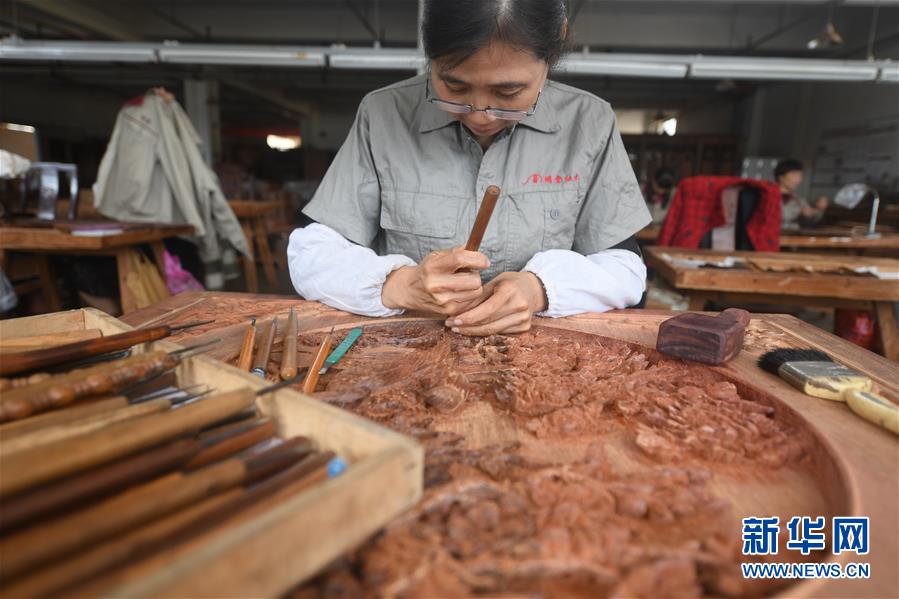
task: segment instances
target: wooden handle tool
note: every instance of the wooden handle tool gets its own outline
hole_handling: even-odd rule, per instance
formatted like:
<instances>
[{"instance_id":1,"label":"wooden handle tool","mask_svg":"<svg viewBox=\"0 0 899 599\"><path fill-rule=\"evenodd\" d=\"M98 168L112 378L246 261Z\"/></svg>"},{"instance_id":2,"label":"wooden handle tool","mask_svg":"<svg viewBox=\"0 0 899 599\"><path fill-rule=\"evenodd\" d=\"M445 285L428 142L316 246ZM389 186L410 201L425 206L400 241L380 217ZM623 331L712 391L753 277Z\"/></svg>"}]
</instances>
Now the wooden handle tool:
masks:
<instances>
[{"instance_id":1,"label":"wooden handle tool","mask_svg":"<svg viewBox=\"0 0 899 599\"><path fill-rule=\"evenodd\" d=\"M18 353L35 350L43 350L80 341L99 338L103 336L99 329L93 328L47 334L37 335L0 340L0 354Z\"/></svg>"},{"instance_id":2,"label":"wooden handle tool","mask_svg":"<svg viewBox=\"0 0 899 599\"><path fill-rule=\"evenodd\" d=\"M177 326L161 325L98 338L79 341L45 349L40 349L4 355L0 363L0 376L4 376L74 361L126 349L138 344L154 341L170 336L173 332L208 324L214 321L193 322Z\"/></svg>"},{"instance_id":3,"label":"wooden handle tool","mask_svg":"<svg viewBox=\"0 0 899 599\"><path fill-rule=\"evenodd\" d=\"M51 522L0 539L0 555L4 556L0 569L0 579L6 580L40 564L75 551L79 547L102 540L185 506L240 485L249 484L289 467L307 455L311 450L304 445L300 447L289 441L257 454L229 459L188 474L173 473Z\"/></svg>"},{"instance_id":4,"label":"wooden handle tool","mask_svg":"<svg viewBox=\"0 0 899 599\"><path fill-rule=\"evenodd\" d=\"M768 351L759 358L758 364L763 370L777 375L807 395L833 401L841 401L846 403L851 411L860 417L892 433L899 435L899 405L875 391L872 379L863 373L836 362L825 352L813 349L782 348Z\"/></svg>"},{"instance_id":5,"label":"wooden handle tool","mask_svg":"<svg viewBox=\"0 0 899 599\"><path fill-rule=\"evenodd\" d=\"M128 405L105 412L86 417L79 420L58 425L46 427L9 439L5 439L0 445L0 455L7 455L21 451L32 449L65 439L90 433L115 423L146 415L160 413L170 409L172 405L171 400L157 399L133 405Z\"/></svg>"},{"instance_id":6,"label":"wooden handle tool","mask_svg":"<svg viewBox=\"0 0 899 599\"><path fill-rule=\"evenodd\" d=\"M103 364L61 375L54 376L40 383L26 387L6 391L0 398L0 422L25 418L35 413L66 406L79 399L99 395L114 393L136 382L172 369L180 363L180 359L172 353L152 352L132 356L117 362L113 365Z\"/></svg>"},{"instance_id":7,"label":"wooden handle tool","mask_svg":"<svg viewBox=\"0 0 899 599\"><path fill-rule=\"evenodd\" d=\"M465 248L468 251L478 251L479 249L491 217L501 192L500 188L494 185L490 185L486 189L474 224Z\"/></svg>"},{"instance_id":8,"label":"wooden handle tool","mask_svg":"<svg viewBox=\"0 0 899 599\"><path fill-rule=\"evenodd\" d=\"M41 372L32 375L12 378L0 378L0 391L5 391L13 389L32 385L46 380L52 376L50 373Z\"/></svg>"},{"instance_id":9,"label":"wooden handle tool","mask_svg":"<svg viewBox=\"0 0 899 599\"><path fill-rule=\"evenodd\" d=\"M308 371L303 383L302 389L303 393L310 394L314 392L320 375L320 371L331 349L333 334L333 327L330 333L323 339L313 362Z\"/></svg>"},{"instance_id":10,"label":"wooden handle tool","mask_svg":"<svg viewBox=\"0 0 899 599\"><path fill-rule=\"evenodd\" d=\"M276 436L275 422L269 420L258 420L214 429L195 438L178 440L94 469L44 485L7 499L0 506L0 532L27 524L44 515L53 513L78 503L148 480L177 468L193 470L231 456L256 444Z\"/></svg>"},{"instance_id":11,"label":"wooden handle tool","mask_svg":"<svg viewBox=\"0 0 899 599\"><path fill-rule=\"evenodd\" d=\"M730 308L715 316L692 313L685 313L666 320L659 327L656 349L665 355L716 365L723 364L737 355L741 351L746 327L750 320L749 312L740 309Z\"/></svg>"},{"instance_id":12,"label":"wooden handle tool","mask_svg":"<svg viewBox=\"0 0 899 599\"><path fill-rule=\"evenodd\" d=\"M253 353L255 343L256 331L256 319L253 319L247 326L242 345L237 365L238 369L249 372L252 365Z\"/></svg>"},{"instance_id":13,"label":"wooden handle tool","mask_svg":"<svg viewBox=\"0 0 899 599\"><path fill-rule=\"evenodd\" d=\"M249 507L254 513L261 502L267 506L289 496L294 496L313 485L327 479L327 467L334 454L328 452L312 454L294 465L277 473L248 489L235 488L170 514L145 526L69 557L64 561L42 569L17 580L4 589L5 595L24 597L67 596L69 590L83 590L83 583L99 575L108 574L125 565L171 547L212 528L221 527L223 522L244 517ZM89 592L89 596L102 595Z\"/></svg>"},{"instance_id":14,"label":"wooden handle tool","mask_svg":"<svg viewBox=\"0 0 899 599\"><path fill-rule=\"evenodd\" d=\"M104 396L100 398L91 398L88 402L0 424L0 438L6 440L47 428L83 420L90 417L121 408L158 399L168 399L174 404L181 403L207 393L190 394L193 390L203 387L203 385L195 385L184 389L168 386L145 395L132 396L128 395L112 396Z\"/></svg>"},{"instance_id":15,"label":"wooden handle tool","mask_svg":"<svg viewBox=\"0 0 899 599\"><path fill-rule=\"evenodd\" d=\"M0 532L29 524L39 518L70 507L80 502L88 500L147 481L179 467L198 453L200 442L194 438L178 440L76 475L48 483L4 500L0 509Z\"/></svg>"},{"instance_id":16,"label":"wooden handle tool","mask_svg":"<svg viewBox=\"0 0 899 599\"><path fill-rule=\"evenodd\" d=\"M350 331L344 339L328 356L319 372L320 375L325 374L330 368L339 362L363 333L363 329L359 326Z\"/></svg>"},{"instance_id":17,"label":"wooden handle tool","mask_svg":"<svg viewBox=\"0 0 899 599\"><path fill-rule=\"evenodd\" d=\"M0 470L4 473L0 483L0 497L5 497L61 476L78 472L142 450L189 432L194 432L221 420L250 408L254 405L256 395L250 389L241 389L215 396L199 402L183 406L176 410L129 420L114 424L91 435L68 439L32 450L19 452L8 456L0 455Z\"/></svg>"},{"instance_id":18,"label":"wooden handle tool","mask_svg":"<svg viewBox=\"0 0 899 599\"><path fill-rule=\"evenodd\" d=\"M282 357L280 373L282 380L286 380L291 379L297 375L297 342L298 326L297 317L294 308L291 308L289 312L287 326L282 345Z\"/></svg>"},{"instance_id":19,"label":"wooden handle tool","mask_svg":"<svg viewBox=\"0 0 899 599\"><path fill-rule=\"evenodd\" d=\"M103 399L99 399L91 402L33 416L24 419L7 422L0 425L0 439L6 440L44 428L56 426L130 405L128 398L124 396L114 396Z\"/></svg>"},{"instance_id":20,"label":"wooden handle tool","mask_svg":"<svg viewBox=\"0 0 899 599\"><path fill-rule=\"evenodd\" d=\"M219 510L247 493L241 487L234 487L229 490L180 509L136 529L75 553L17 578L2 588L3 595L11 597L71 597L75 596L94 597L107 596L84 588L100 578L101 583L113 576L121 574L121 567L131 562L140 560L156 551L172 547L179 542L182 531L186 530L197 520L205 520L208 515L216 515L223 519L228 516Z\"/></svg>"},{"instance_id":21,"label":"wooden handle tool","mask_svg":"<svg viewBox=\"0 0 899 599\"><path fill-rule=\"evenodd\" d=\"M256 359L253 368L251 372L260 377L265 378L268 363L272 346L277 330L278 317L274 317L262 331L261 341L257 350Z\"/></svg>"},{"instance_id":22,"label":"wooden handle tool","mask_svg":"<svg viewBox=\"0 0 899 599\"><path fill-rule=\"evenodd\" d=\"M255 420L219 431L215 430L201 435L199 439L201 450L183 466L188 470L194 470L208 465L244 450L264 441L274 438L278 434L273 420Z\"/></svg>"}]
</instances>

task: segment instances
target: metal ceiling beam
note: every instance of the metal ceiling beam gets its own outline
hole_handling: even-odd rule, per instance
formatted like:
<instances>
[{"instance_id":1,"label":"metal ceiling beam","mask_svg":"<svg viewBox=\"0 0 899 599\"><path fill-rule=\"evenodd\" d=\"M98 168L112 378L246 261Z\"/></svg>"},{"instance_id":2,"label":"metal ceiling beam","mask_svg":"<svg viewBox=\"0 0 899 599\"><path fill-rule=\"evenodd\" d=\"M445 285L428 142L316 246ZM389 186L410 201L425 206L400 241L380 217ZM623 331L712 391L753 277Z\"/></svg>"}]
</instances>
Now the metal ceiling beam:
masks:
<instances>
[{"instance_id":1,"label":"metal ceiling beam","mask_svg":"<svg viewBox=\"0 0 899 599\"><path fill-rule=\"evenodd\" d=\"M128 24L111 17L107 14L96 10L82 3L77 3L64 0L29 0L27 5L50 15L58 17L117 41L140 41L141 37L131 31Z\"/></svg>"},{"instance_id":2,"label":"metal ceiling beam","mask_svg":"<svg viewBox=\"0 0 899 599\"><path fill-rule=\"evenodd\" d=\"M299 116L313 116L317 111L314 105L307 102L292 100L277 92L271 92L263 90L254 85L249 84L235 79L222 79L221 83L227 86L268 101Z\"/></svg>"},{"instance_id":3,"label":"metal ceiling beam","mask_svg":"<svg viewBox=\"0 0 899 599\"><path fill-rule=\"evenodd\" d=\"M132 42L141 42L141 37L130 29L128 24L124 23L81 4L77 4L63 0L29 0L29 5L46 13L73 23L117 41ZM308 115L314 113L314 108L306 103L288 100L277 93L269 92L244 83L238 80L227 79L220 81L224 84L269 101L279 107L300 115Z\"/></svg>"},{"instance_id":4,"label":"metal ceiling beam","mask_svg":"<svg viewBox=\"0 0 899 599\"><path fill-rule=\"evenodd\" d=\"M202 31L200 31L158 8L152 8L151 10L153 14L157 16L160 20L173 26L196 38L201 39L205 37Z\"/></svg>"},{"instance_id":5,"label":"metal ceiling beam","mask_svg":"<svg viewBox=\"0 0 899 599\"><path fill-rule=\"evenodd\" d=\"M248 45L195 44L176 47L168 44L105 42L28 42L13 38L0 39L0 60L53 62L58 61L120 63L127 59L150 64L237 65L277 66L287 68L327 68L338 70L415 71L424 64L424 57L415 49L390 48L296 47L272 48ZM875 81L892 81L896 63L886 60L876 61L733 56L712 56L677 54L641 54L580 52L567 55L558 66L563 73L577 75L691 79L708 78L757 80ZM285 101L278 93L261 92L248 84L235 82L248 92L278 103ZM310 106L281 104L287 109L303 112ZM177 55L170 54L176 49L184 50Z\"/></svg>"},{"instance_id":6,"label":"metal ceiling beam","mask_svg":"<svg viewBox=\"0 0 899 599\"><path fill-rule=\"evenodd\" d=\"M816 13L810 13L795 19L788 23L781 25L772 31L752 41L745 48L746 51L752 51L767 42L778 37L782 34L797 27L813 18L820 18L820 15Z\"/></svg>"},{"instance_id":7,"label":"metal ceiling beam","mask_svg":"<svg viewBox=\"0 0 899 599\"><path fill-rule=\"evenodd\" d=\"M344 3L357 18L372 37L372 40L376 42L380 42L380 34L375 25L372 25L361 9L351 0L344 0Z\"/></svg>"},{"instance_id":8,"label":"metal ceiling beam","mask_svg":"<svg viewBox=\"0 0 899 599\"><path fill-rule=\"evenodd\" d=\"M839 5L846 6L865 6L869 7L877 5L884 7L894 7L899 6L899 0L664 0L665 4L681 4L685 3L700 4L713 4L730 5L734 4L777 5L825 5L835 2ZM618 4L663 3L659 0L586 0L590 4Z\"/></svg>"}]
</instances>

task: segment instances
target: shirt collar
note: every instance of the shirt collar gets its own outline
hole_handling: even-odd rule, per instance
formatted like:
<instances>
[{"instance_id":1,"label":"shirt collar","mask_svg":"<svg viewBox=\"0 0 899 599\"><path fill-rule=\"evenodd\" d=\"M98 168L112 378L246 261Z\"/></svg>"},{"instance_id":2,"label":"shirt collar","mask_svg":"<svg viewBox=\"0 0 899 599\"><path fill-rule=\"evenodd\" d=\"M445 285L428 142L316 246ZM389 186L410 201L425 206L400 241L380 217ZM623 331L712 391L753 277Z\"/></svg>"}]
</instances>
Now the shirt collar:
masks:
<instances>
[{"instance_id":1,"label":"shirt collar","mask_svg":"<svg viewBox=\"0 0 899 599\"><path fill-rule=\"evenodd\" d=\"M420 119L419 132L425 133L445 127L459 121L453 115L445 111L439 109L426 101L424 94L424 86L422 86L423 90L419 110Z\"/></svg>"},{"instance_id":2,"label":"shirt collar","mask_svg":"<svg viewBox=\"0 0 899 599\"><path fill-rule=\"evenodd\" d=\"M553 133L559 131L561 128L557 117L558 113L555 103L555 90L551 81L547 80L542 91L535 111L533 115L527 117L517 124L521 126L525 126L544 133Z\"/></svg>"},{"instance_id":3,"label":"shirt collar","mask_svg":"<svg viewBox=\"0 0 899 599\"><path fill-rule=\"evenodd\" d=\"M559 131L561 127L556 117L555 108L553 104L554 91L551 86L551 82L547 81L539 100L535 113L516 124L546 133L553 133ZM452 114L439 109L426 101L426 86L422 78L419 108L419 132L425 133L443 128L459 121Z\"/></svg>"}]
</instances>

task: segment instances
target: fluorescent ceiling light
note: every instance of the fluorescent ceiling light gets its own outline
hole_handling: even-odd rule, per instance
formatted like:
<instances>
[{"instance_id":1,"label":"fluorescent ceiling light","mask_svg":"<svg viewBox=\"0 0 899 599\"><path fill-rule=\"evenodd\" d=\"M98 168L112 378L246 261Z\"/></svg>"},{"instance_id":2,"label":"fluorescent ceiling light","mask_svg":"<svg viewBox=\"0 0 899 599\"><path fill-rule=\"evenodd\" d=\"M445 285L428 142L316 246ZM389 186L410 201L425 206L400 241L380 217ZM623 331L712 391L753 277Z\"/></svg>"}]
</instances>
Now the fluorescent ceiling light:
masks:
<instances>
[{"instance_id":1,"label":"fluorescent ceiling light","mask_svg":"<svg viewBox=\"0 0 899 599\"><path fill-rule=\"evenodd\" d=\"M300 136L284 136L269 134L266 139L267 146L281 152L292 150L299 148L301 144L301 140Z\"/></svg>"},{"instance_id":2,"label":"fluorescent ceiling light","mask_svg":"<svg viewBox=\"0 0 899 599\"><path fill-rule=\"evenodd\" d=\"M677 118L672 117L667 119L662 122L660 127L662 132L663 132L669 136L675 136L677 128L678 122Z\"/></svg>"},{"instance_id":3,"label":"fluorescent ceiling light","mask_svg":"<svg viewBox=\"0 0 899 599\"><path fill-rule=\"evenodd\" d=\"M400 49L325 47L306 47L163 43L77 42L25 41L15 37L0 38L0 60L119 62L277 66L294 67L324 67L328 65L336 69L356 69L416 71L425 66L426 59L414 48ZM800 59L646 54L576 53L562 61L560 68L565 73L583 75L682 79L686 77L731 80L755 80L878 81L899 83L899 65L888 61L844 61L820 59Z\"/></svg>"},{"instance_id":4,"label":"fluorescent ceiling light","mask_svg":"<svg viewBox=\"0 0 899 599\"><path fill-rule=\"evenodd\" d=\"M325 53L319 49L280 47L208 45L190 44L186 45L166 43L158 51L160 62L190 64L253 65L307 67L318 67L325 65Z\"/></svg>"},{"instance_id":5,"label":"fluorescent ceiling light","mask_svg":"<svg viewBox=\"0 0 899 599\"><path fill-rule=\"evenodd\" d=\"M27 133L34 133L36 129L32 126L28 125L23 125L12 123L0 123L0 127L2 127L8 130Z\"/></svg>"},{"instance_id":6,"label":"fluorescent ceiling light","mask_svg":"<svg viewBox=\"0 0 899 599\"><path fill-rule=\"evenodd\" d=\"M560 70L572 74L666 78L685 78L688 71L687 65L674 62L648 61L641 61L637 59L611 58L575 54L564 59L559 66Z\"/></svg>"},{"instance_id":7,"label":"fluorescent ceiling light","mask_svg":"<svg viewBox=\"0 0 899 599\"><path fill-rule=\"evenodd\" d=\"M887 64L882 66L880 70L879 81L897 83L899 83L899 64Z\"/></svg>"},{"instance_id":8,"label":"fluorescent ceiling light","mask_svg":"<svg viewBox=\"0 0 899 599\"><path fill-rule=\"evenodd\" d=\"M407 50L384 50L373 48L371 49L343 50L332 50L329 54L329 63L331 67L338 69L405 70L410 70L414 71L424 66L425 58L414 49Z\"/></svg>"},{"instance_id":9,"label":"fluorescent ceiling light","mask_svg":"<svg viewBox=\"0 0 899 599\"><path fill-rule=\"evenodd\" d=\"M690 77L695 78L766 80L808 80L831 81L874 81L877 77L879 67L875 64L859 63L854 64L838 61L832 61L800 59L793 60L779 59L756 59L704 58L695 59L690 68Z\"/></svg>"},{"instance_id":10,"label":"fluorescent ceiling light","mask_svg":"<svg viewBox=\"0 0 899 599\"><path fill-rule=\"evenodd\" d=\"M0 40L0 59L15 60L62 61L110 62L156 62L156 44L147 44L108 42L60 42L26 41L11 37Z\"/></svg>"}]
</instances>

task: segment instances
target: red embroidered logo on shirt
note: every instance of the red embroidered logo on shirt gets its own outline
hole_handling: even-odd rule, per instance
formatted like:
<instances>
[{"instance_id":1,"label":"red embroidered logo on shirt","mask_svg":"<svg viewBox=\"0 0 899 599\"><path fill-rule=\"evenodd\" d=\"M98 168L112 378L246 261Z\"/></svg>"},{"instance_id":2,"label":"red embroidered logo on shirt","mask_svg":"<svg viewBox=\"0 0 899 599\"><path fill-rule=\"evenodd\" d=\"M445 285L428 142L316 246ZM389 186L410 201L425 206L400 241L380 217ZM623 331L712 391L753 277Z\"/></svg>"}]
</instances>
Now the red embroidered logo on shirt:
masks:
<instances>
[{"instance_id":1,"label":"red embroidered logo on shirt","mask_svg":"<svg viewBox=\"0 0 899 599\"><path fill-rule=\"evenodd\" d=\"M523 184L523 185L534 184L560 184L574 182L579 182L579 174L570 175L555 175L535 173L527 178Z\"/></svg>"}]
</instances>

